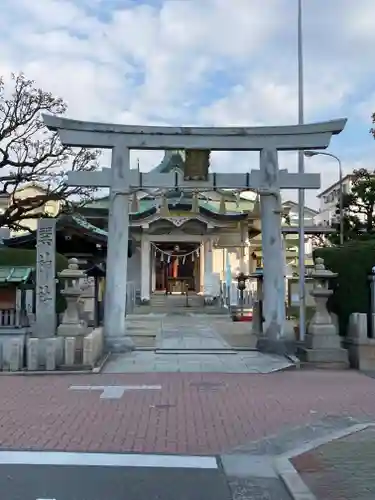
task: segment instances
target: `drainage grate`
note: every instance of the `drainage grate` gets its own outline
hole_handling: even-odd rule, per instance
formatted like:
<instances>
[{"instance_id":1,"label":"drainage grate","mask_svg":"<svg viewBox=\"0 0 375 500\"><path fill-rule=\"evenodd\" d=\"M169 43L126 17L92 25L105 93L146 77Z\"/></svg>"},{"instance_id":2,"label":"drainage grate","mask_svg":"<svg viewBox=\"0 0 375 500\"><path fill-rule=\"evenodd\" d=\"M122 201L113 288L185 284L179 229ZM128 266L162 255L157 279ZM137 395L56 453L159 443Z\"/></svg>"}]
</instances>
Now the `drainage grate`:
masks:
<instances>
[{"instance_id":1,"label":"drainage grate","mask_svg":"<svg viewBox=\"0 0 375 500\"><path fill-rule=\"evenodd\" d=\"M164 409L168 409L176 407L176 405L174 404L155 404L157 405L153 405L149 407L155 409L160 409L160 410Z\"/></svg>"},{"instance_id":2,"label":"drainage grate","mask_svg":"<svg viewBox=\"0 0 375 500\"><path fill-rule=\"evenodd\" d=\"M226 387L226 384L222 382L193 382L189 384L189 385L196 388L200 391L215 391L224 387Z\"/></svg>"}]
</instances>

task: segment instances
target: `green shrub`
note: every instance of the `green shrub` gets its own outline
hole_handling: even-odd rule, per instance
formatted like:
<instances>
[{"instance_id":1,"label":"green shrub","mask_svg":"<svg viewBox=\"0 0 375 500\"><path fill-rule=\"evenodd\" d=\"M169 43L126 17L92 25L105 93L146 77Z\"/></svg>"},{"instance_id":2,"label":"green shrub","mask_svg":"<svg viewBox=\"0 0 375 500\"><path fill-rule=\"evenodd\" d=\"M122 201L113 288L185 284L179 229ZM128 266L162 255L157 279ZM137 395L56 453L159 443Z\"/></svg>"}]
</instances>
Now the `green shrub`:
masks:
<instances>
[{"instance_id":1,"label":"green shrub","mask_svg":"<svg viewBox=\"0 0 375 500\"><path fill-rule=\"evenodd\" d=\"M36 268L36 249L17 249L4 247L0 249L0 266L26 266ZM56 289L56 312L59 313L63 312L66 308L66 300L60 293L61 284L57 282ZM60 254L56 254L56 273L57 273L68 267L68 259Z\"/></svg>"},{"instance_id":2,"label":"green shrub","mask_svg":"<svg viewBox=\"0 0 375 500\"><path fill-rule=\"evenodd\" d=\"M352 241L340 247L322 248L314 250L314 258L319 257L323 258L326 268L338 274L338 278L333 281L330 287L334 289L334 293L328 302L329 310L338 315L340 330L340 335L346 335L349 317L352 312L368 312L370 304L369 299L369 292L368 275L375 264L375 240L371 241Z\"/></svg>"},{"instance_id":3,"label":"green shrub","mask_svg":"<svg viewBox=\"0 0 375 500\"><path fill-rule=\"evenodd\" d=\"M0 266L23 266L36 267L36 249L18 249L3 247L0 251ZM56 273L61 271L68 267L68 259L60 254L56 254Z\"/></svg>"}]
</instances>

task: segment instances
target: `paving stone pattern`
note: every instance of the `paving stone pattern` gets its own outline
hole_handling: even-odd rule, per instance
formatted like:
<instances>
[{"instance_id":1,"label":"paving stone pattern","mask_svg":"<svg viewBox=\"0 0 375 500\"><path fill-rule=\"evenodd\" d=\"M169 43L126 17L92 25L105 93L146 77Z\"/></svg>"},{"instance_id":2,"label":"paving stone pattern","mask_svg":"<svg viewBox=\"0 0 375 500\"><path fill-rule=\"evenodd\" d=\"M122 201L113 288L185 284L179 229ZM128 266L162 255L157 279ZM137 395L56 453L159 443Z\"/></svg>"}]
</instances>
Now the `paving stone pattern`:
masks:
<instances>
[{"instance_id":1,"label":"paving stone pattern","mask_svg":"<svg viewBox=\"0 0 375 500\"><path fill-rule=\"evenodd\" d=\"M313 424L330 415L342 416L375 421L375 380L353 372L320 372L289 371L263 375L208 373L164 373L43 376L0 376L0 448L6 449L62 450L77 451L206 454L223 454L252 451L258 455L272 454L276 448L264 447L265 438L297 426ZM100 399L100 391L71 391L70 386L118 386L161 385L161 390L127 390L120 399ZM255 449L252 442L263 440Z\"/></svg>"},{"instance_id":2,"label":"paving stone pattern","mask_svg":"<svg viewBox=\"0 0 375 500\"><path fill-rule=\"evenodd\" d=\"M204 354L200 353L190 354L177 353L169 354L161 354L150 351L134 351L134 352L112 356L111 360L107 364L104 369L104 373L132 373L155 372L186 372L209 373L232 373L265 374L293 366L287 359L256 352L241 352L230 354Z\"/></svg>"},{"instance_id":3,"label":"paving stone pattern","mask_svg":"<svg viewBox=\"0 0 375 500\"><path fill-rule=\"evenodd\" d=\"M196 350L202 349L206 350L226 350L230 349L230 345L222 339L212 326L209 317L181 317L177 319L173 317L165 317L162 321L162 326L159 337L157 340L157 349ZM250 336L250 328L249 333Z\"/></svg>"},{"instance_id":4,"label":"paving stone pattern","mask_svg":"<svg viewBox=\"0 0 375 500\"><path fill-rule=\"evenodd\" d=\"M236 448L229 454L222 455L221 460L225 471L228 476L234 499L243 500L291 500L290 495L274 469L275 457L279 456L304 446L311 441L329 436L336 432L352 427L359 420L343 416L327 416L315 422L297 426L284 426L276 434L246 444Z\"/></svg>"},{"instance_id":5,"label":"paving stone pattern","mask_svg":"<svg viewBox=\"0 0 375 500\"><path fill-rule=\"evenodd\" d=\"M155 350L139 350L119 355L114 355L104 368L105 373L177 372L226 373L267 373L292 367L292 363L284 357L270 355L251 350L236 351L223 339L218 330L222 332L227 331L227 338L231 338L231 332L238 332L238 325L231 322L229 318L218 318L202 315L191 317L176 317L168 315L164 316L146 317L139 320L132 317L129 321L129 333L137 338L144 337L150 338L151 332L155 332L156 341L149 345L155 345ZM251 338L250 325L247 325L249 339Z\"/></svg>"},{"instance_id":6,"label":"paving stone pattern","mask_svg":"<svg viewBox=\"0 0 375 500\"><path fill-rule=\"evenodd\" d=\"M292 462L306 484L319 500L375 500L375 476L374 472L375 454L375 427L371 427L340 439L334 440L311 451L294 458Z\"/></svg>"},{"instance_id":7,"label":"paving stone pattern","mask_svg":"<svg viewBox=\"0 0 375 500\"><path fill-rule=\"evenodd\" d=\"M372 421L371 417L367 418L363 416L357 418L344 415L329 415L312 422L309 420L301 425L296 426L292 425L283 427L282 432L278 432L273 435L269 435L259 440L253 441L235 448L232 453L239 454L250 454L258 456L274 456L287 454L296 449L300 448L307 443L329 436L339 431L344 430L356 424L370 422ZM314 417L314 410L310 415Z\"/></svg>"}]
</instances>

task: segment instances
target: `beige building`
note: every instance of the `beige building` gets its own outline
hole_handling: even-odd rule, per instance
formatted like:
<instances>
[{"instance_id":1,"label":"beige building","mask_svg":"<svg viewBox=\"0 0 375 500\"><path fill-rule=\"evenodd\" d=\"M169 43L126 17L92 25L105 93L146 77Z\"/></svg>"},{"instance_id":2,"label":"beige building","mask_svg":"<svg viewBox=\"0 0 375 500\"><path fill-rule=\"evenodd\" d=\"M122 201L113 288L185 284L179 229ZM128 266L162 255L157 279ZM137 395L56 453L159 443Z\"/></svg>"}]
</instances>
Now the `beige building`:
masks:
<instances>
[{"instance_id":1,"label":"beige building","mask_svg":"<svg viewBox=\"0 0 375 500\"><path fill-rule=\"evenodd\" d=\"M327 226L331 226L336 220L336 209L339 202L340 196L340 182L338 181L333 184L320 193L317 197L319 201L319 211L315 217L315 223L318 225ZM346 175L342 180L342 185L343 193L350 193L352 186L352 175Z\"/></svg>"},{"instance_id":2,"label":"beige building","mask_svg":"<svg viewBox=\"0 0 375 500\"><path fill-rule=\"evenodd\" d=\"M17 231L13 230L10 232L11 236L15 236L20 235L26 232L36 230L37 226L37 221L40 216L47 214L50 216L57 216L61 208L61 201L55 200L48 200L42 207L29 211L30 217L22 220L22 225L28 228L28 230L19 230ZM15 194L15 199L23 199L32 198L36 196L46 194L46 189L38 183L29 183L20 187ZM11 200L9 195L2 195L0 198L0 213L5 211L10 204ZM38 217L31 217L36 216Z\"/></svg>"}]
</instances>

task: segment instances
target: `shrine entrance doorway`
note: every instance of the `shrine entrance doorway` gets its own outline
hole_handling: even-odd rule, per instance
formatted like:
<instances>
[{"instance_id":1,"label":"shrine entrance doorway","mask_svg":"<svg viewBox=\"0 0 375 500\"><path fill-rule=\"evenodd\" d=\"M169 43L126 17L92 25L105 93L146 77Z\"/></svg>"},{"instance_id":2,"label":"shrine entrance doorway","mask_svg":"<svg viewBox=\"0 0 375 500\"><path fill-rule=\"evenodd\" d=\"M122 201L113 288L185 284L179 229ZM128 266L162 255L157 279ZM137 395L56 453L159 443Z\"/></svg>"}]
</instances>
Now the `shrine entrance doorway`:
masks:
<instances>
[{"instance_id":1,"label":"shrine entrance doorway","mask_svg":"<svg viewBox=\"0 0 375 500\"><path fill-rule=\"evenodd\" d=\"M177 243L163 242L154 245L156 253L155 264L155 290L167 293L185 293L187 284L189 291L196 292L200 290L200 268L199 245L195 243L181 242Z\"/></svg>"}]
</instances>

